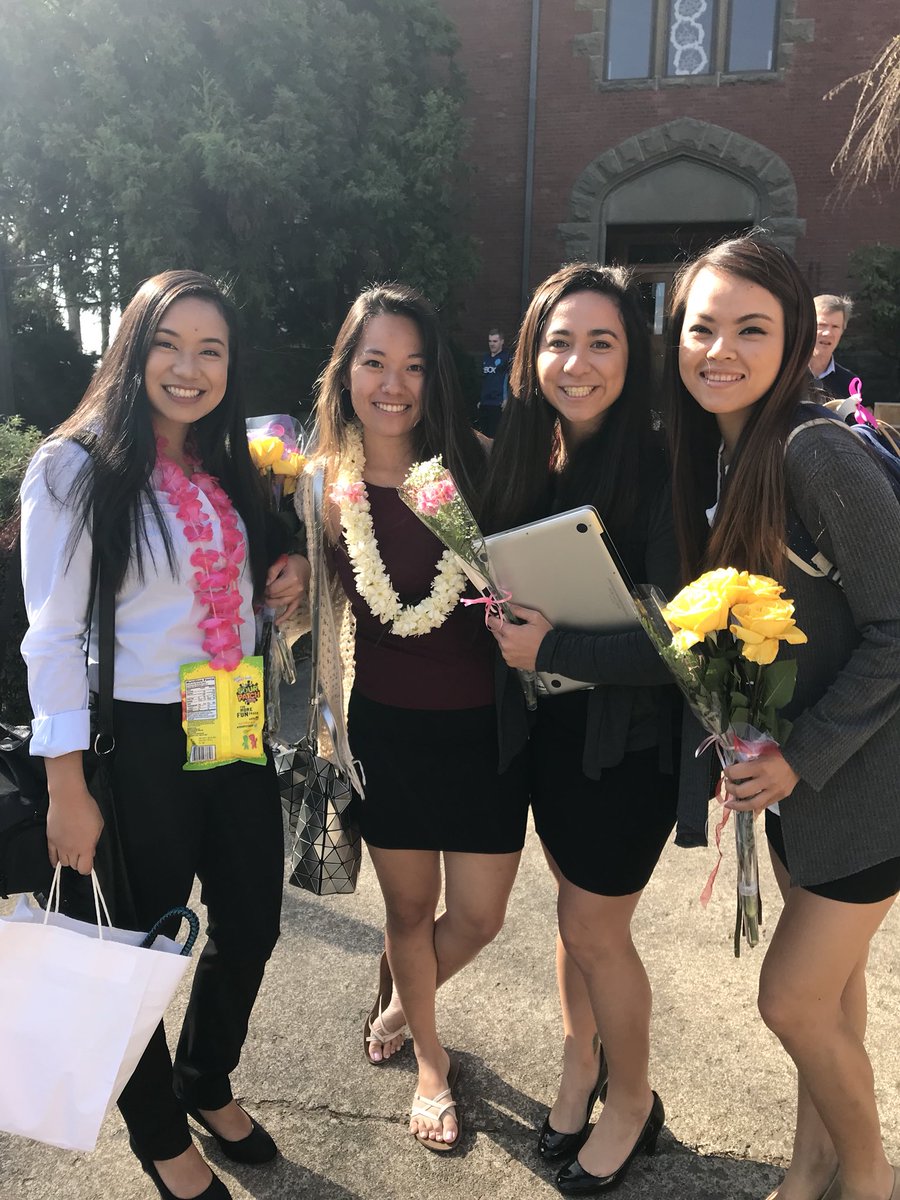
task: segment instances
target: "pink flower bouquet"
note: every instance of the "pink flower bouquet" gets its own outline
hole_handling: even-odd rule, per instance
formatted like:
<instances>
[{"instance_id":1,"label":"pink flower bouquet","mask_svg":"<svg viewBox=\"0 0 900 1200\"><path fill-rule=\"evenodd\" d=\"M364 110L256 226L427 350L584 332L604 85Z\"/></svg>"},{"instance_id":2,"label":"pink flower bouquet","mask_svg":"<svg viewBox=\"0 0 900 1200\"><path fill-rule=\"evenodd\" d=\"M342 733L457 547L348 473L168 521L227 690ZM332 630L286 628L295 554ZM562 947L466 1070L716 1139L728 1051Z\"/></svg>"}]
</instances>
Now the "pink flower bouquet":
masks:
<instances>
[{"instance_id":1,"label":"pink flower bouquet","mask_svg":"<svg viewBox=\"0 0 900 1200\"><path fill-rule=\"evenodd\" d=\"M469 602L486 604L486 614L493 610L505 620L516 622L507 602L509 597L498 586L493 578L485 540L466 501L460 493L450 473L443 465L441 455L413 466L398 491L401 498L414 513L456 557L462 570L481 593L481 600ZM535 708L537 694L535 673L531 671L518 671L528 707Z\"/></svg>"}]
</instances>

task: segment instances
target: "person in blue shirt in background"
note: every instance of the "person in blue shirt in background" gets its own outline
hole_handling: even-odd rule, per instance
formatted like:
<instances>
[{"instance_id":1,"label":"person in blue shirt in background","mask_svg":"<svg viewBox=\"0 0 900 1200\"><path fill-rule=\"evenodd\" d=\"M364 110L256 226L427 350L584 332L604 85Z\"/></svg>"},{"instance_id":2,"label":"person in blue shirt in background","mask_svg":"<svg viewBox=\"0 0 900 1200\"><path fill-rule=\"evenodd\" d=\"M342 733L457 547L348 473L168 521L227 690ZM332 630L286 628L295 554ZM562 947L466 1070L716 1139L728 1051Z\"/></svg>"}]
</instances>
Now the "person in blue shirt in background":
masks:
<instances>
[{"instance_id":1,"label":"person in blue shirt in background","mask_svg":"<svg viewBox=\"0 0 900 1200\"><path fill-rule=\"evenodd\" d=\"M476 423L479 430L488 438L494 438L507 393L507 384L510 365L510 353L504 347L504 335L498 328L492 328L488 335L488 351L484 356L482 362L482 377L481 392Z\"/></svg>"}]
</instances>

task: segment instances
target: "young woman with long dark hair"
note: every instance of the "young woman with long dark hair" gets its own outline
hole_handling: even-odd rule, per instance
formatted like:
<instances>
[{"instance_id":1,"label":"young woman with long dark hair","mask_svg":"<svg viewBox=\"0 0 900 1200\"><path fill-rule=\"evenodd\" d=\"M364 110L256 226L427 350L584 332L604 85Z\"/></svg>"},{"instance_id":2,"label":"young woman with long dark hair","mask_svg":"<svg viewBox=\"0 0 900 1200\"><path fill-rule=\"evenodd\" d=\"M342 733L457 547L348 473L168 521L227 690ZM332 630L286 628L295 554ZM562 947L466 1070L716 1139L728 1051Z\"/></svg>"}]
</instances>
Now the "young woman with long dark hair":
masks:
<instances>
[{"instance_id":1,"label":"young woman with long dark hair","mask_svg":"<svg viewBox=\"0 0 900 1200\"><path fill-rule=\"evenodd\" d=\"M349 311L319 385L317 408L319 443L315 469L324 473L324 547L311 546L310 601L320 612L319 679L334 717L333 752L351 770L360 763L360 822L385 900L387 956L382 958L378 998L363 1031L367 1061L380 1065L394 1055L411 1029L419 1072L409 1129L427 1149L448 1151L458 1144L459 1112L452 1093L457 1067L437 1037L435 989L476 956L501 928L525 837L528 794L521 761L499 776L492 640L484 628L483 610L460 605L467 582L443 547L396 494L412 465L439 453L473 509L484 470L485 453L469 423L446 338L432 306L414 289L390 284L362 292ZM310 531L313 471L298 494L298 511ZM436 921L443 859L446 910Z\"/></svg>"},{"instance_id":2,"label":"young woman with long dark hair","mask_svg":"<svg viewBox=\"0 0 900 1200\"><path fill-rule=\"evenodd\" d=\"M791 1167L769 1200L886 1200L900 1196L897 1174L884 1155L870 1063L863 1044L866 1021L865 972L869 943L900 891L900 807L895 800L900 763L900 523L895 496L880 467L850 431L835 421L791 432L805 420L800 405L811 398L808 365L816 334L813 296L794 260L772 243L748 237L722 243L699 257L683 273L675 289L668 356L675 515L684 573L728 565L776 577L785 587L809 643L789 648L798 665L797 691L784 713L794 724L780 751L726 770L728 808L765 813L765 827L784 907L762 965L759 1011L797 1066L797 1121ZM821 552L839 571L839 583L821 575L789 548L788 515L800 521Z\"/></svg>"},{"instance_id":3,"label":"young woman with long dark hair","mask_svg":"<svg viewBox=\"0 0 900 1200\"><path fill-rule=\"evenodd\" d=\"M233 1101L228 1075L236 1067L266 962L278 937L283 868L282 814L273 766L237 762L200 772L187 772L178 668L206 658L227 669L255 649L254 597L289 614L301 597L300 558L282 559L267 532L266 503L249 455L238 385L237 322L233 305L212 280L194 271L168 271L145 282L125 309L118 332L77 411L44 443L31 462L21 492L23 579L30 626L23 643L34 715L32 752L45 758L50 795L47 829L50 860L89 875L104 820L85 782L82 753L90 744L89 689L95 687L97 617L90 598L93 553L116 592L114 746L111 775L115 821L135 928L145 929L188 898L197 875L209 915L209 940L200 958L173 1066L161 1024L118 1101L135 1151L163 1198L222 1200L229 1194L201 1157L189 1133L187 1113L213 1134L228 1157L247 1163L269 1161L277 1152L272 1138ZM209 606L199 592L213 586L230 623L209 639Z\"/></svg>"},{"instance_id":4,"label":"young woman with long dark hair","mask_svg":"<svg viewBox=\"0 0 900 1200\"><path fill-rule=\"evenodd\" d=\"M536 828L559 886L557 970L565 1037L561 1088L538 1140L538 1151L546 1160L563 1164L556 1185L567 1194L596 1194L620 1184L636 1152L653 1153L664 1111L648 1080L651 995L649 980L631 937L631 919L675 821L678 706L666 669L644 633L594 634L553 628L539 612L514 606L522 625L490 621L504 658L511 667L552 671L594 684L592 689L541 698L530 740L532 799ZM623 269L576 263L555 272L536 289L520 330L511 373L510 395L491 458L484 521L493 532L583 505L595 506L635 582L656 584L670 595L678 584L668 473L662 442L653 429L651 347L639 301ZM505 749L511 752L527 737L522 708L512 688L504 696ZM597 1097L606 1093L606 1103L592 1131L589 1120Z\"/></svg>"}]
</instances>

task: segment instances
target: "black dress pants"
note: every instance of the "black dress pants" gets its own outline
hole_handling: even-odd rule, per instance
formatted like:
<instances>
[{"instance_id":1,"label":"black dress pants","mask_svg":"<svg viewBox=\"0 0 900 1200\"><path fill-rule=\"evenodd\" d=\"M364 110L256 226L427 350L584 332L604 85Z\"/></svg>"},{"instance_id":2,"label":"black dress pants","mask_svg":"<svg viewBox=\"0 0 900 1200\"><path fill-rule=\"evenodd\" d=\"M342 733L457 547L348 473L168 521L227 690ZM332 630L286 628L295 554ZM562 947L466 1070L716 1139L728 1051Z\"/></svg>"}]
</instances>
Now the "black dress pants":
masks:
<instances>
[{"instance_id":1,"label":"black dress pants","mask_svg":"<svg viewBox=\"0 0 900 1200\"><path fill-rule=\"evenodd\" d=\"M274 767L237 763L200 772L183 771L186 752L180 705L115 702L115 746L112 781L118 836L130 889L135 927L146 931L171 908L187 904L196 875L208 913L208 941L198 961L189 1003L173 1063L160 1023L118 1103L140 1157L159 1161L177 1156L192 1144L184 1107L221 1108L232 1099L229 1076L238 1062L264 969L278 938L283 880L283 838L280 800Z\"/></svg>"}]
</instances>

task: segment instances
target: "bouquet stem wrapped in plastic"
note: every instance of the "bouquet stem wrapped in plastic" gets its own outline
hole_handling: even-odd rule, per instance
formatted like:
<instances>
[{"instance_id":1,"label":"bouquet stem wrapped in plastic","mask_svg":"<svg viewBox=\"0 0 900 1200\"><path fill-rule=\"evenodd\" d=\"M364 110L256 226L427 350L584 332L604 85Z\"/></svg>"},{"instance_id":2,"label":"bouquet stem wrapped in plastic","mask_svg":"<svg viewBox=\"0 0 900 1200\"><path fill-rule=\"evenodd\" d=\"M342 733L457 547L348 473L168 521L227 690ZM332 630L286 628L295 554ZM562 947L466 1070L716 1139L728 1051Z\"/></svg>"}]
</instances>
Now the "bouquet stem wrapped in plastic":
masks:
<instances>
[{"instance_id":1,"label":"bouquet stem wrapped in plastic","mask_svg":"<svg viewBox=\"0 0 900 1200\"><path fill-rule=\"evenodd\" d=\"M298 478L306 463L306 437L303 429L295 419L285 414L248 418L246 422L248 445L252 462L267 483L273 510L278 513L284 499L294 492ZM258 641L264 664L264 686L266 709L266 731L271 736L279 730L281 718L280 701L280 686L282 682L293 684L296 680L293 657L285 637L276 623L276 612L265 606L258 615Z\"/></svg>"}]
</instances>

